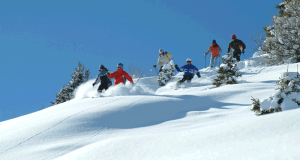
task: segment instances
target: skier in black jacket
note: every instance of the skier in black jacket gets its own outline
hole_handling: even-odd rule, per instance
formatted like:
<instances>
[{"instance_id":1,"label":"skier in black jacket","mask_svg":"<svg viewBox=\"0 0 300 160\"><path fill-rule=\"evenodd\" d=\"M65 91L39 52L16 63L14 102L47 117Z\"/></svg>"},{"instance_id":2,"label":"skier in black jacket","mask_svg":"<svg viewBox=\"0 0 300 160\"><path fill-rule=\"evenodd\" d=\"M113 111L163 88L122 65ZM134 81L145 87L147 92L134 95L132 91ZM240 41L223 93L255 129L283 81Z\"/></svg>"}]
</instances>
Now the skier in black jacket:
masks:
<instances>
[{"instance_id":1,"label":"skier in black jacket","mask_svg":"<svg viewBox=\"0 0 300 160\"><path fill-rule=\"evenodd\" d=\"M101 82L100 86L98 88L98 92L100 92L101 93L103 89L107 90L112 84L111 80L108 77L109 71L102 65L100 65L99 69L99 73L96 80L93 84L93 86L100 82Z\"/></svg>"},{"instance_id":2,"label":"skier in black jacket","mask_svg":"<svg viewBox=\"0 0 300 160\"><path fill-rule=\"evenodd\" d=\"M227 53L229 53L232 47L233 51L233 57L237 59L238 63L240 60L241 53L244 53L246 48L246 46L241 40L237 39L236 40L236 35L232 35L232 40L229 44Z\"/></svg>"}]
</instances>

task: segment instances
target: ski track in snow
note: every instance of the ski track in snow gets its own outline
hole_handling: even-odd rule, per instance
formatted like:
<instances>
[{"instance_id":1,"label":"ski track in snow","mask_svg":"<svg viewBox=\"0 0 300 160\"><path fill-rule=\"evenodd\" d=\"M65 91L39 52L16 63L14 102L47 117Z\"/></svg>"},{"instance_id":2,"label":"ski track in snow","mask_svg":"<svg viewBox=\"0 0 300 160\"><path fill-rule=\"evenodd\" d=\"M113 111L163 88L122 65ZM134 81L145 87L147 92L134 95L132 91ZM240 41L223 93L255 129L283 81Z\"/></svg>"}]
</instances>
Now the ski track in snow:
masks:
<instances>
[{"instance_id":1,"label":"ski track in snow","mask_svg":"<svg viewBox=\"0 0 300 160\"><path fill-rule=\"evenodd\" d=\"M93 136L91 136L69 146L64 148L61 150L43 159L44 160L48 159L56 155L57 155L65 150L66 150L73 147L74 146L75 146L82 143L95 137L101 133L101 132L100 128L99 130L96 130L94 134L91 135ZM127 107L123 110L126 110L126 108L130 108L134 106L139 102L143 100L147 99L147 97L143 97L129 104L128 107ZM120 98L115 100L114 100L110 102L103 104L100 105L104 105L115 102L116 101L123 99L124 98ZM99 107L98 105L97 107L94 107L87 110L89 110ZM88 111L86 110L82 112ZM80 113L82 113L81 111Z\"/></svg>"},{"instance_id":2,"label":"ski track in snow","mask_svg":"<svg viewBox=\"0 0 300 160\"><path fill-rule=\"evenodd\" d=\"M40 132L29 138L8 149L1 152L0 155L5 153L25 143L29 141L46 132L50 130L59 125L65 121L80 114L93 109L96 108L100 107L100 106L109 104L119 100L123 99L125 98L118 98L120 99L116 99L106 103L99 105L95 107L90 108L79 112L68 117L64 119L52 126L48 128L41 132Z\"/></svg>"},{"instance_id":3,"label":"ski track in snow","mask_svg":"<svg viewBox=\"0 0 300 160\"><path fill-rule=\"evenodd\" d=\"M100 105L84 110L70 116L64 119L52 126L48 128L43 131L38 133L33 136L6 150L0 153L0 155L5 153L27 142L48 131L59 125L65 121L78 115L85 112L99 107L105 105L109 104L114 102L125 98L126 97L122 97ZM101 133L101 130L96 130L94 134L93 134L89 137L79 141L69 146L64 148L53 154L43 159L44 160L48 159L66 150L84 142L94 137L95 137ZM124 111L127 108L130 108L134 106L139 102L144 100L148 98L147 97L143 97L129 104L128 107L125 107Z\"/></svg>"},{"instance_id":4,"label":"ski track in snow","mask_svg":"<svg viewBox=\"0 0 300 160\"><path fill-rule=\"evenodd\" d=\"M69 146L62 149L57 152L54 152L56 153L49 155L51 156L47 156L46 158L43 158L43 160L46 160L65 151L66 150L71 148L75 146L85 142L95 137L101 133L102 133L100 129L98 130L97 130L92 134L93 135L86 138L85 139L75 143Z\"/></svg>"}]
</instances>

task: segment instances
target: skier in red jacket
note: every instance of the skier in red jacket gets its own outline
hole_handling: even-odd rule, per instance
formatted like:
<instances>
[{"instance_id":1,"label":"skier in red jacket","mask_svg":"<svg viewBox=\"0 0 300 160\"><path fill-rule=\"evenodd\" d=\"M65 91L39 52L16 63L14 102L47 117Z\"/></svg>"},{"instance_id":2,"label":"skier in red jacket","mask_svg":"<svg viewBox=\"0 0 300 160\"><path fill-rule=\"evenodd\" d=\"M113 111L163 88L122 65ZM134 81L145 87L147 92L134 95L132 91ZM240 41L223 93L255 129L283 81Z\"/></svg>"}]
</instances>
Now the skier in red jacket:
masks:
<instances>
[{"instance_id":1,"label":"skier in red jacket","mask_svg":"<svg viewBox=\"0 0 300 160\"><path fill-rule=\"evenodd\" d=\"M115 78L114 83L114 85L116 85L120 83L124 83L125 85L125 80L128 79L133 85L133 81L131 77L130 77L128 73L123 70L123 65L124 64L120 63L117 65L118 69L118 70L110 74L109 74L108 78Z\"/></svg>"}]
</instances>

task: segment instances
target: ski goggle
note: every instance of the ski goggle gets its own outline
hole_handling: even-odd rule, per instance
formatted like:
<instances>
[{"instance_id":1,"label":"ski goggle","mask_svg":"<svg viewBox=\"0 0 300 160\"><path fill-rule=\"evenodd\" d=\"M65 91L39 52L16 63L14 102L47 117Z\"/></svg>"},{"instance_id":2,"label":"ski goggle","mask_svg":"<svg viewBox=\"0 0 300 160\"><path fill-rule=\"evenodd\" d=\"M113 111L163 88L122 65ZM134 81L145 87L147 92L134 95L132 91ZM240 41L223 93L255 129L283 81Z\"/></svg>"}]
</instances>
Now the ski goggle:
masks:
<instances>
[{"instance_id":1,"label":"ski goggle","mask_svg":"<svg viewBox=\"0 0 300 160\"><path fill-rule=\"evenodd\" d=\"M187 61L187 63L191 63L191 61Z\"/></svg>"}]
</instances>

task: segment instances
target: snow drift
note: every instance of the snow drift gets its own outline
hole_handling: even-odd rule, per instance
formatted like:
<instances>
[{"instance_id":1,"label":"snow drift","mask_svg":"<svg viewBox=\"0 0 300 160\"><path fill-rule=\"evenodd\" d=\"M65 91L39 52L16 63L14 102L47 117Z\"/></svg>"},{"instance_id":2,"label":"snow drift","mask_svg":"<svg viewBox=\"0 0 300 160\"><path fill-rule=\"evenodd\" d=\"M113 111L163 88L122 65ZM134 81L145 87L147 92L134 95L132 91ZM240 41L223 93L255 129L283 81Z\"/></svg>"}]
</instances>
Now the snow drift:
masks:
<instances>
[{"instance_id":1,"label":"snow drift","mask_svg":"<svg viewBox=\"0 0 300 160\"><path fill-rule=\"evenodd\" d=\"M299 149L300 145L300 112L300 108L258 117L251 112L251 96L261 99L266 99L275 92L274 87L281 73L286 71L286 65L268 67L262 66L256 66L246 67L245 62L239 62L239 67L244 74L239 80L239 84L223 86L218 88L211 85L213 79L216 75L216 69L201 69L202 78L195 77L190 85L185 84L176 88L172 87L177 79L181 78L182 74L176 75L174 81L163 87L157 86L157 77L142 78L133 88L130 84L112 87L103 94L107 97L99 98L90 98L96 93L92 86L92 81L87 82L77 89L75 99L37 112L0 123L0 159L10 160L21 159L56 159L60 160L70 159L74 160L79 159L168 159L300 159ZM289 70L294 73L297 69L296 64L291 64Z\"/></svg>"}]
</instances>

